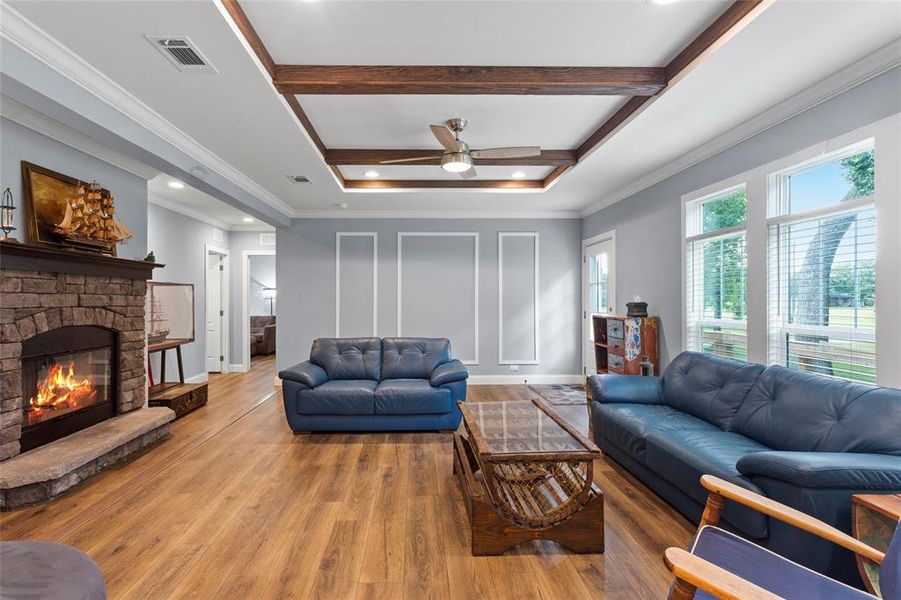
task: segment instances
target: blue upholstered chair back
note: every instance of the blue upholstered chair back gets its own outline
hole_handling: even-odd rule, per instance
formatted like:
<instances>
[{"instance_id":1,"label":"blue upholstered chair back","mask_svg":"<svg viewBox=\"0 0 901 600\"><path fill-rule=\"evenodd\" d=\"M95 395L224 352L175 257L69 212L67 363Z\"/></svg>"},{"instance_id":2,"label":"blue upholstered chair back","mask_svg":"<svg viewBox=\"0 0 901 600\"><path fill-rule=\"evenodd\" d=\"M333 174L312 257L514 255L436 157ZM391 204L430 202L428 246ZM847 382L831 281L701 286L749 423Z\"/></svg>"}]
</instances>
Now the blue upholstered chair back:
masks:
<instances>
[{"instance_id":1,"label":"blue upholstered chair back","mask_svg":"<svg viewBox=\"0 0 901 600\"><path fill-rule=\"evenodd\" d=\"M901 600L901 522L897 527L883 563L880 569L880 587L883 600Z\"/></svg>"},{"instance_id":2,"label":"blue upholstered chair back","mask_svg":"<svg viewBox=\"0 0 901 600\"><path fill-rule=\"evenodd\" d=\"M310 362L324 369L330 380L380 380L382 345L380 338L318 338L313 343L310 356Z\"/></svg>"},{"instance_id":3,"label":"blue upholstered chair back","mask_svg":"<svg viewBox=\"0 0 901 600\"><path fill-rule=\"evenodd\" d=\"M429 379L434 368L451 360L450 341L445 338L417 338L395 337L383 339L381 375L382 380L393 379Z\"/></svg>"},{"instance_id":4,"label":"blue upholstered chair back","mask_svg":"<svg viewBox=\"0 0 901 600\"><path fill-rule=\"evenodd\" d=\"M826 377L777 366L770 366L759 377L740 408L732 424L732 429L777 451L878 453L901 456L901 390L883 388Z\"/></svg>"},{"instance_id":5,"label":"blue upholstered chair back","mask_svg":"<svg viewBox=\"0 0 901 600\"><path fill-rule=\"evenodd\" d=\"M683 352L676 357L665 370L662 377L665 402L674 408L709 422L726 431L731 430L733 419L752 386L764 369L762 365L748 363L696 352Z\"/></svg>"}]
</instances>

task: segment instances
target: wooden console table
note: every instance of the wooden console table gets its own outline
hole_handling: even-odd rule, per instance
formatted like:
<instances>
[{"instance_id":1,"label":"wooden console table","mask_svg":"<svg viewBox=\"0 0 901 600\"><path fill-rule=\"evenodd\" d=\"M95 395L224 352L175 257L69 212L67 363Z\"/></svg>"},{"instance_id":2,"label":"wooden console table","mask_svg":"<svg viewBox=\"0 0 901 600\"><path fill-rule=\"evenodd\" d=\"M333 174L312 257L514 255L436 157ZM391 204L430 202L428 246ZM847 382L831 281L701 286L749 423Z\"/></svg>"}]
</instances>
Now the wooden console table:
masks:
<instances>
[{"instance_id":1,"label":"wooden console table","mask_svg":"<svg viewBox=\"0 0 901 600\"><path fill-rule=\"evenodd\" d=\"M901 494L859 494L852 497L852 530L855 537L867 544L883 552L886 551L901 517ZM867 588L873 594L879 595L879 566L857 554L857 562L861 577Z\"/></svg>"},{"instance_id":2,"label":"wooden console table","mask_svg":"<svg viewBox=\"0 0 901 600\"><path fill-rule=\"evenodd\" d=\"M593 482L593 460L601 457L600 450L565 421L541 398L519 401L459 403L467 436L458 431L454 436L454 472L458 478L470 520L473 555L496 555L521 542L537 539L553 540L579 553L599 553L604 551L603 493Z\"/></svg>"},{"instance_id":3,"label":"wooden console table","mask_svg":"<svg viewBox=\"0 0 901 600\"><path fill-rule=\"evenodd\" d=\"M167 407L173 410L178 418L206 404L208 399L208 386L207 382L199 383L185 383L181 346L189 340L166 340L160 343L148 345L148 373L150 381L148 405L152 407L157 406ZM179 378L179 382L166 382L166 351L175 348ZM160 383L154 383L153 374L150 367L149 354L155 352L160 352Z\"/></svg>"}]
</instances>

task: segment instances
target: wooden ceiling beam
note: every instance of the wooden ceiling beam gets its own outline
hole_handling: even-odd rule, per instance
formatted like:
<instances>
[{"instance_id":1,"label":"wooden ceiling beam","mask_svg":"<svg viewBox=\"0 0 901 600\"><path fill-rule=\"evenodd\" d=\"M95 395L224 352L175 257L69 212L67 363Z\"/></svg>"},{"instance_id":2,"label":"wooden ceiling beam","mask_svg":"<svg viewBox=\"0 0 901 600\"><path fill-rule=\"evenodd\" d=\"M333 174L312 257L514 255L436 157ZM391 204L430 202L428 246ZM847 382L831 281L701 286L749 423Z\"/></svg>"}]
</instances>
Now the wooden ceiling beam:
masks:
<instances>
[{"instance_id":1,"label":"wooden ceiling beam","mask_svg":"<svg viewBox=\"0 0 901 600\"><path fill-rule=\"evenodd\" d=\"M776 0L736 0L728 9L690 43L673 59L665 67L667 85L655 95L647 95L637 94L626 103L583 142L576 151L577 157L581 161L647 108L668 89L686 75L717 49L726 43L770 6Z\"/></svg>"},{"instance_id":2,"label":"wooden ceiling beam","mask_svg":"<svg viewBox=\"0 0 901 600\"><path fill-rule=\"evenodd\" d=\"M345 179L344 184L344 189L371 189L375 190L398 189L525 189L543 189L543 180L480 180L476 179L464 180L368 180Z\"/></svg>"},{"instance_id":3,"label":"wooden ceiling beam","mask_svg":"<svg viewBox=\"0 0 901 600\"><path fill-rule=\"evenodd\" d=\"M389 94L422 94L538 95L654 95L666 86L666 73L662 67L578 67L422 66L284 65L276 65L273 81L278 91L285 94L332 95Z\"/></svg>"},{"instance_id":4,"label":"wooden ceiling beam","mask_svg":"<svg viewBox=\"0 0 901 600\"><path fill-rule=\"evenodd\" d=\"M407 158L418 158L435 157L431 159L401 164L397 166L431 166L440 165L440 150L403 149L326 149L325 160L328 165L378 165L385 161ZM473 159L474 165L479 166L569 166L576 163L576 153L572 150L543 150L539 156L501 159Z\"/></svg>"}]
</instances>

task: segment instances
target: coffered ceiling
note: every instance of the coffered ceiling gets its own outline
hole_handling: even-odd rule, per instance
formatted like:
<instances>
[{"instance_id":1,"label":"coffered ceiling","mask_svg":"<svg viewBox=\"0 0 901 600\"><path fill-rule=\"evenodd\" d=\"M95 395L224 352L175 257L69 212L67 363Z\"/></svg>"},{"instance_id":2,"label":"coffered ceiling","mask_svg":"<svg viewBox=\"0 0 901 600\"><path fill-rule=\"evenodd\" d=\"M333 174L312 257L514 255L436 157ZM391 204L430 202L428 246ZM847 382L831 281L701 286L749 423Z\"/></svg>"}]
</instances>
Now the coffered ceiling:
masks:
<instances>
[{"instance_id":1,"label":"coffered ceiling","mask_svg":"<svg viewBox=\"0 0 901 600\"><path fill-rule=\"evenodd\" d=\"M459 115L470 121L463 137L474 147L539 144L543 149L574 152L629 101L625 95L409 94L280 94L227 9L235 2L140 0L126 2L13 0L13 8L190 137L290 207L291 216L424 214L497 215L571 215L618 199L717 139L894 41L901 37L901 16L897 2L778 0L723 44L639 114L550 186L544 184L559 165L479 165L477 182L506 181L509 186L491 189L422 189L416 180L456 183L460 180L434 165L377 166L378 178L364 177L371 164L350 165L359 150L435 150L439 147L426 126ZM239 2L274 64L314 65L430 66L663 67L731 6L731 2L677 2L660 6L649 1L540 2L506 1L253 1ZM216 68L216 72L191 73L177 70L150 45L145 36L188 36ZM307 174L313 184L295 184L286 175ZM301 107L311 134L293 111L293 103ZM858 72L845 78L853 83L869 75ZM82 35L85 27L103 35ZM512 180L514 170L525 176Z\"/></svg>"}]
</instances>

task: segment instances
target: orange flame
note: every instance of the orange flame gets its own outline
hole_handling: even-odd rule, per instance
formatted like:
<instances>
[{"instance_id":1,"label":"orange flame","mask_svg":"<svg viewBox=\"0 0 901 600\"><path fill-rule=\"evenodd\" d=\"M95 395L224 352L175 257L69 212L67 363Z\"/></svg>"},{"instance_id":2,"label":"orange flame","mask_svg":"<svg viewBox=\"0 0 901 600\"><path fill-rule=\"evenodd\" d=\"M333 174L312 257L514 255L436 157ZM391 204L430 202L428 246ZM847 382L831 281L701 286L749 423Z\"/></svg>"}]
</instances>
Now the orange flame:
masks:
<instances>
[{"instance_id":1,"label":"orange flame","mask_svg":"<svg viewBox=\"0 0 901 600\"><path fill-rule=\"evenodd\" d=\"M43 420L45 410L60 410L68 412L94 400L97 394L92 377L88 377L80 380L75 376L75 363L71 361L66 370L61 364L53 364L43 382L39 384L37 394L30 399L27 413L29 425Z\"/></svg>"}]
</instances>

